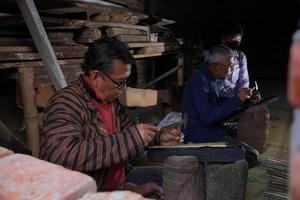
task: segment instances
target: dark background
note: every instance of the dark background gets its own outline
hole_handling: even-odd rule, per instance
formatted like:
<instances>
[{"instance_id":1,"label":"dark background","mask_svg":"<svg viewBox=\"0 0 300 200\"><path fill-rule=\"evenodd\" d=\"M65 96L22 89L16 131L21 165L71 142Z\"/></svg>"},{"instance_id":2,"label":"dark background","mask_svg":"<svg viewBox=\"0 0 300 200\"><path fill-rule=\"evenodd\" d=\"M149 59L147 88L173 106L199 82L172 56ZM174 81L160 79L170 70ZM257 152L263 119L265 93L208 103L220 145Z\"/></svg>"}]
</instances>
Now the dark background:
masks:
<instances>
[{"instance_id":1,"label":"dark background","mask_svg":"<svg viewBox=\"0 0 300 200\"><path fill-rule=\"evenodd\" d=\"M299 16L299 2L295 0L276 1L266 0L245 0L241 1L237 0L208 0L204 1L194 0L145 0L145 6L146 12L153 15L177 21L171 28L175 31L177 35L185 37L195 43L201 43L202 47L206 49L216 42L218 29L224 22L230 20L240 22L244 29L244 36L242 41L241 50L246 53L248 60L248 66L250 77L261 77L268 78L281 77L285 78L286 76L289 50L291 42L292 34L296 29Z\"/></svg>"}]
</instances>

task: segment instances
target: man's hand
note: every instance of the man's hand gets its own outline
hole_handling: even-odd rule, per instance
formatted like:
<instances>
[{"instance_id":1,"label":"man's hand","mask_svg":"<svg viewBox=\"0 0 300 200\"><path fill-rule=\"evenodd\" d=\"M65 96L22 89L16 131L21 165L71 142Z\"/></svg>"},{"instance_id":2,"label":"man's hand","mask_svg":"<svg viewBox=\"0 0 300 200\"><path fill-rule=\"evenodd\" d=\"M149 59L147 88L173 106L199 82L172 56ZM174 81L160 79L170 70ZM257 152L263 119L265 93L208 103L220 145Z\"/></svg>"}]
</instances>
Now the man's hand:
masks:
<instances>
[{"instance_id":1,"label":"man's hand","mask_svg":"<svg viewBox=\"0 0 300 200\"><path fill-rule=\"evenodd\" d=\"M147 147L148 145L151 141L152 141L155 136L155 134L160 130L157 127L149 124L138 124L137 127L138 131L139 129L139 133L140 133L142 138L146 145Z\"/></svg>"},{"instance_id":2,"label":"man's hand","mask_svg":"<svg viewBox=\"0 0 300 200\"><path fill-rule=\"evenodd\" d=\"M261 96L259 91L257 90L252 90L251 100L250 98L250 100L252 104L258 103L261 99Z\"/></svg>"},{"instance_id":3,"label":"man's hand","mask_svg":"<svg viewBox=\"0 0 300 200\"><path fill-rule=\"evenodd\" d=\"M163 191L161 187L159 186L154 182L148 182L142 185L136 185L132 183L128 182L126 182L124 188L125 190L129 190L140 194L145 197L149 196L151 194L155 194L161 197L162 199L163 195Z\"/></svg>"},{"instance_id":4,"label":"man's hand","mask_svg":"<svg viewBox=\"0 0 300 200\"><path fill-rule=\"evenodd\" d=\"M173 145L178 144L183 142L184 135L183 134L180 129L181 128L171 128L164 130L160 135L160 144L163 145Z\"/></svg>"},{"instance_id":5,"label":"man's hand","mask_svg":"<svg viewBox=\"0 0 300 200\"><path fill-rule=\"evenodd\" d=\"M241 88L237 93L237 95L241 100L243 102L250 98L252 94L252 90L248 88Z\"/></svg>"}]
</instances>

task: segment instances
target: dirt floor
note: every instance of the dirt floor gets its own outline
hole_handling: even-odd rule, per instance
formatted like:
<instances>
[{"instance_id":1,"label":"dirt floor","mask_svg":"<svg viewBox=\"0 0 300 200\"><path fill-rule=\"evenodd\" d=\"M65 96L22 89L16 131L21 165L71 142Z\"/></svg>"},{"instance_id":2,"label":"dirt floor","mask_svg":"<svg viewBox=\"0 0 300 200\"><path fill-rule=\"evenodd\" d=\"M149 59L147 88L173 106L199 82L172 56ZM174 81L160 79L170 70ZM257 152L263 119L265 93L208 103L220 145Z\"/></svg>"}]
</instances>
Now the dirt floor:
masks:
<instances>
[{"instance_id":1,"label":"dirt floor","mask_svg":"<svg viewBox=\"0 0 300 200\"><path fill-rule=\"evenodd\" d=\"M268 138L267 143L267 149L264 154L260 155L259 159L261 164L255 168L249 170L247 186L246 200L256 200L267 199L264 194L268 181L268 177L262 163L265 159L269 157L286 160L288 159L289 147L289 131L290 125L292 118L292 110L289 106L286 99L286 80L280 79L271 80L267 80L259 81L260 89L263 96L275 95L279 97L279 100L270 105L269 107L271 119L270 120L270 129Z\"/></svg>"}]
</instances>

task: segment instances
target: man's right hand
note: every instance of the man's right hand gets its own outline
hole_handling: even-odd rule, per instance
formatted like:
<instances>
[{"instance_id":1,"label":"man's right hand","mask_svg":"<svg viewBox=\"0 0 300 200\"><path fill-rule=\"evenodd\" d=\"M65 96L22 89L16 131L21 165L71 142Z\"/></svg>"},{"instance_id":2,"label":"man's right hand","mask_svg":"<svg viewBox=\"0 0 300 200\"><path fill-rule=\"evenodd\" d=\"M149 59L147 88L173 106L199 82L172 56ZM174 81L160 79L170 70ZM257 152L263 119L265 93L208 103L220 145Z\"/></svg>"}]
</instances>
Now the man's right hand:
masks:
<instances>
[{"instance_id":1,"label":"man's right hand","mask_svg":"<svg viewBox=\"0 0 300 200\"><path fill-rule=\"evenodd\" d=\"M146 145L147 147L148 145L154 138L156 133L159 132L159 129L155 126L148 124L138 124L137 127L138 131L139 129L139 133L140 133L142 138Z\"/></svg>"},{"instance_id":2,"label":"man's right hand","mask_svg":"<svg viewBox=\"0 0 300 200\"><path fill-rule=\"evenodd\" d=\"M243 102L251 97L252 93L251 95L252 92L251 89L247 88L242 88L238 91L237 95L241 100Z\"/></svg>"}]
</instances>

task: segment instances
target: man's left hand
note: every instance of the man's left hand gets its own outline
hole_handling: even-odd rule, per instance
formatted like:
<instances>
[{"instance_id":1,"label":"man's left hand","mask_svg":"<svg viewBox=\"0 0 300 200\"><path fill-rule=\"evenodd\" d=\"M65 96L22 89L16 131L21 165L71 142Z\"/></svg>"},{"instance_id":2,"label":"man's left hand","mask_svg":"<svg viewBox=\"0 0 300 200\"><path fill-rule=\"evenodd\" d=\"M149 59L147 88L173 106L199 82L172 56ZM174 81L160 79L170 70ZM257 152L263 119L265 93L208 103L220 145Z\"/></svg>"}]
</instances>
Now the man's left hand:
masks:
<instances>
[{"instance_id":1,"label":"man's left hand","mask_svg":"<svg viewBox=\"0 0 300 200\"><path fill-rule=\"evenodd\" d=\"M181 143L183 143L184 136L180 129L178 128L171 128L164 130L160 135L160 144L163 145L175 145Z\"/></svg>"}]
</instances>

